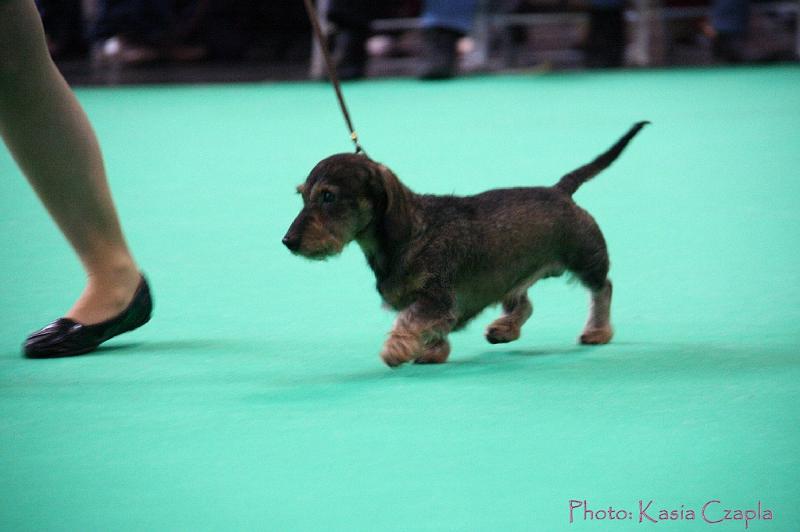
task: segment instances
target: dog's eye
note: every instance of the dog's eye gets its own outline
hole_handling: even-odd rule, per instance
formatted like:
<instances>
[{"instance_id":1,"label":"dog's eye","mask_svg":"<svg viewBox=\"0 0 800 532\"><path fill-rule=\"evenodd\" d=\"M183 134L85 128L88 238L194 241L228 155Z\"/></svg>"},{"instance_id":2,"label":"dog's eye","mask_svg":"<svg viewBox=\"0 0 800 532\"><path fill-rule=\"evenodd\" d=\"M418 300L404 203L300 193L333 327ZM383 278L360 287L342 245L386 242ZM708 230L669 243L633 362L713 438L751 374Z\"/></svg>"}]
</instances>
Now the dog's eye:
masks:
<instances>
[{"instance_id":1,"label":"dog's eye","mask_svg":"<svg viewBox=\"0 0 800 532\"><path fill-rule=\"evenodd\" d=\"M332 192L328 191L323 191L321 197L322 202L325 203L331 203L335 201L335 196Z\"/></svg>"}]
</instances>

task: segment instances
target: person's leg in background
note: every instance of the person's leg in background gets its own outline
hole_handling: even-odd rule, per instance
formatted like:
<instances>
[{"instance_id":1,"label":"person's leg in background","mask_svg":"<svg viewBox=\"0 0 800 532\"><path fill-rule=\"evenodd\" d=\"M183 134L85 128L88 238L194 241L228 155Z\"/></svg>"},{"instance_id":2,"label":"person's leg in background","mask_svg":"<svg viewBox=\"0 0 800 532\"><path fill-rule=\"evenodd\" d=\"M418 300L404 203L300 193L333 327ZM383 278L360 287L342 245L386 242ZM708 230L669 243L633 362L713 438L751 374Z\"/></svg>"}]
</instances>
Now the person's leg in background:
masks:
<instances>
[{"instance_id":1,"label":"person's leg in background","mask_svg":"<svg viewBox=\"0 0 800 532\"><path fill-rule=\"evenodd\" d=\"M456 74L458 55L456 47L459 39L465 35L471 30L477 7L477 0L425 0L423 6L422 21L424 29L424 45L422 63L419 74L421 79L443 79L452 77Z\"/></svg>"},{"instance_id":2,"label":"person's leg in background","mask_svg":"<svg viewBox=\"0 0 800 532\"><path fill-rule=\"evenodd\" d=\"M97 15L91 34L100 58L125 64L140 64L162 59L185 61L197 60L205 56L205 47L189 42L208 10L210 2L206 0L99 0L97 6ZM229 2L235 6L239 2Z\"/></svg>"},{"instance_id":3,"label":"person's leg in background","mask_svg":"<svg viewBox=\"0 0 800 532\"><path fill-rule=\"evenodd\" d=\"M327 19L336 26L332 44L333 58L337 65L339 79L346 80L358 79L365 76L367 60L366 41L370 34L369 26L371 21L387 12L388 8L385 4L391 4L391 2L373 2L369 0L331 0L329 4Z\"/></svg>"},{"instance_id":4,"label":"person's leg in background","mask_svg":"<svg viewBox=\"0 0 800 532\"><path fill-rule=\"evenodd\" d=\"M148 0L98 0L96 17L91 32L91 39L102 59L118 61L125 64L137 64L155 61L160 57L155 42L167 29L171 20L168 10L158 9L164 2L152 3Z\"/></svg>"},{"instance_id":5,"label":"person's leg in background","mask_svg":"<svg viewBox=\"0 0 800 532\"><path fill-rule=\"evenodd\" d=\"M745 61L745 43L749 19L749 0L714 0L712 5L711 22L715 34L713 37L712 52L716 59L726 62L736 63Z\"/></svg>"},{"instance_id":6,"label":"person's leg in background","mask_svg":"<svg viewBox=\"0 0 800 532\"><path fill-rule=\"evenodd\" d=\"M589 14L589 30L586 46L586 66L592 68L614 68L623 66L624 62L627 37L624 16L624 0L591 0Z\"/></svg>"},{"instance_id":7,"label":"person's leg in background","mask_svg":"<svg viewBox=\"0 0 800 532\"><path fill-rule=\"evenodd\" d=\"M111 196L97 139L83 110L49 56L41 22L33 0L0 0L0 134L25 175L53 218L80 258L88 277L86 289L65 316L79 324L92 325L114 318L128 309L144 282L124 239Z\"/></svg>"}]
</instances>

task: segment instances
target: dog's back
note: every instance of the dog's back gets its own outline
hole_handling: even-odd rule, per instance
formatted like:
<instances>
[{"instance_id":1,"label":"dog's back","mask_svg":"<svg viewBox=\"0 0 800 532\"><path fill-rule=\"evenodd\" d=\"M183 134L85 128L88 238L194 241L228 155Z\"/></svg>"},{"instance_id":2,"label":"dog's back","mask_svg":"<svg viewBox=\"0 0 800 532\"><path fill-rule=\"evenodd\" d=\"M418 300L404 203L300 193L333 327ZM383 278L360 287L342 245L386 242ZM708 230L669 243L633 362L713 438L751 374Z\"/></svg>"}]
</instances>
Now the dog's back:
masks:
<instances>
[{"instance_id":1,"label":"dog's back","mask_svg":"<svg viewBox=\"0 0 800 532\"><path fill-rule=\"evenodd\" d=\"M610 165L620 154L628 143L647 122L638 122L608 150L591 162L564 176L553 187L526 187L495 189L472 196L421 196L420 207L430 241L445 262L453 266L455 292L460 308L459 327L488 305L502 301L516 292L523 292L537 280L570 271L592 291L601 290L606 282L609 264L605 239L593 217L574 202L571 196L582 184ZM419 246L424 250L426 237L423 232Z\"/></svg>"}]
</instances>

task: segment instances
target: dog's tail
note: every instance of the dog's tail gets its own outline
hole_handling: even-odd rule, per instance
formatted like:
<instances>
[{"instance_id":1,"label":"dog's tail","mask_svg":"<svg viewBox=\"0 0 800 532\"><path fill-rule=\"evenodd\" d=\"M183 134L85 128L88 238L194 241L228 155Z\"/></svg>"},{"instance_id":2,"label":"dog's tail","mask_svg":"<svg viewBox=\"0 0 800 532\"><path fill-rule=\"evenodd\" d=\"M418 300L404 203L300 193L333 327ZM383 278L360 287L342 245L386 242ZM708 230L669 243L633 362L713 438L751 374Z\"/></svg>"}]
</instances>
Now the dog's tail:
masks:
<instances>
[{"instance_id":1,"label":"dog's tail","mask_svg":"<svg viewBox=\"0 0 800 532\"><path fill-rule=\"evenodd\" d=\"M642 121L633 125L631 129L622 137L608 150L589 163L563 176L555 186L555 188L568 195L574 194L581 185L599 173L606 168L618 157L629 142L644 126L650 123L649 121Z\"/></svg>"}]
</instances>

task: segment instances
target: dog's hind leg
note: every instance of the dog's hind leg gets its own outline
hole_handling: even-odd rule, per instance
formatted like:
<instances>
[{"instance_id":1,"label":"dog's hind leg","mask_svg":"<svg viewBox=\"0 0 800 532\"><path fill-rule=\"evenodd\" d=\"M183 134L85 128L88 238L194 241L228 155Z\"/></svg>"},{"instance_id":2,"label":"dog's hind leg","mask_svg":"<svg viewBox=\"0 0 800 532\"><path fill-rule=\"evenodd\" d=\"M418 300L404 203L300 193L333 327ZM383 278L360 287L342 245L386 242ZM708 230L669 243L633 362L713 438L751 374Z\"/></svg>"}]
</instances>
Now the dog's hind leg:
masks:
<instances>
[{"instance_id":1,"label":"dog's hind leg","mask_svg":"<svg viewBox=\"0 0 800 532\"><path fill-rule=\"evenodd\" d=\"M579 339L581 344L605 344L611 341L613 334L610 318L610 310L612 295L612 285L607 276L610 266L606 244L603 236L599 228L591 217L585 214L582 226L584 230L567 263L568 268L591 293L589 316Z\"/></svg>"},{"instance_id":2,"label":"dog's hind leg","mask_svg":"<svg viewBox=\"0 0 800 532\"><path fill-rule=\"evenodd\" d=\"M515 291L508 295L504 299L502 303L503 307L503 315L488 326L485 335L488 342L493 344L510 342L516 340L520 337L521 326L527 321L532 314L533 308L526 292L527 286L522 291Z\"/></svg>"},{"instance_id":3,"label":"dog's hind leg","mask_svg":"<svg viewBox=\"0 0 800 532\"><path fill-rule=\"evenodd\" d=\"M611 340L613 333L610 321L610 308L612 296L612 284L607 277L609 264L605 243L601 241L601 245L595 245L589 253L585 253L579 263L581 268L571 268L573 272L591 292L589 316L579 339L581 344L606 344Z\"/></svg>"},{"instance_id":4,"label":"dog's hind leg","mask_svg":"<svg viewBox=\"0 0 800 532\"><path fill-rule=\"evenodd\" d=\"M609 343L613 335L613 332L610 321L610 307L612 296L612 285L610 280L606 279L602 287L591 292L590 310L588 319L580 338L581 344L604 344Z\"/></svg>"}]
</instances>

